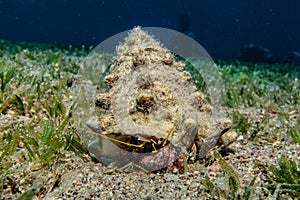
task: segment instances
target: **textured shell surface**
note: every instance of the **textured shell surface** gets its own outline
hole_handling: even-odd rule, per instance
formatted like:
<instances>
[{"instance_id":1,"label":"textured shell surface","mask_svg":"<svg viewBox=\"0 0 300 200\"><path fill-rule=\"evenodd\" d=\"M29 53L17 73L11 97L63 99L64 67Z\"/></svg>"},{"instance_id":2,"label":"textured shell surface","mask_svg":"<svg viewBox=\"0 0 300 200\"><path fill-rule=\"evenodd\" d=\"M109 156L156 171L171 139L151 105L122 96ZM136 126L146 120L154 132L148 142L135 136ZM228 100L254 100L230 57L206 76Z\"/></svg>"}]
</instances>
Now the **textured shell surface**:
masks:
<instances>
[{"instance_id":1,"label":"textured shell surface","mask_svg":"<svg viewBox=\"0 0 300 200\"><path fill-rule=\"evenodd\" d=\"M107 90L98 93L95 100L96 110L95 116L90 117L85 124L96 134L104 136L115 143L120 145L121 149L137 152L156 152L161 149L155 156L162 155L167 144L172 145L168 147L168 152L176 152L173 154L178 154L177 148L181 151L185 151L190 148L194 143L197 147L197 153L199 157L203 157L209 149L213 148L224 131L229 129L231 125L230 120L220 114L215 112L215 107L211 104L214 93L211 89L211 101L207 101L207 94L202 93L196 85L192 75L187 69L186 63L179 60L174 53L165 47L155 37L138 27L130 30L122 43L116 46L116 54L112 59L108 70L103 79L103 81L107 88ZM95 153L105 157L109 152L102 150ZM140 157L138 163L144 162L152 156L147 155L147 159ZM112 152L110 157L114 157ZM170 160L170 155L167 160Z\"/></svg>"},{"instance_id":2,"label":"textured shell surface","mask_svg":"<svg viewBox=\"0 0 300 200\"><path fill-rule=\"evenodd\" d=\"M205 113L203 105L204 95L197 91L191 80L191 76L188 71L184 71L185 64L176 61L173 54L150 35L139 28L135 28L129 34L124 43L117 47L117 55L114 59L114 63L110 66L110 73L105 77L105 81L110 87L108 92L97 96L97 102L99 102L99 109L103 109L105 114L98 118L98 122L102 129L101 133L108 135L128 135L133 136L142 135L145 137L153 137L165 139L171 142L175 145L185 146L189 144L197 131L199 117Z\"/></svg>"}]
</instances>

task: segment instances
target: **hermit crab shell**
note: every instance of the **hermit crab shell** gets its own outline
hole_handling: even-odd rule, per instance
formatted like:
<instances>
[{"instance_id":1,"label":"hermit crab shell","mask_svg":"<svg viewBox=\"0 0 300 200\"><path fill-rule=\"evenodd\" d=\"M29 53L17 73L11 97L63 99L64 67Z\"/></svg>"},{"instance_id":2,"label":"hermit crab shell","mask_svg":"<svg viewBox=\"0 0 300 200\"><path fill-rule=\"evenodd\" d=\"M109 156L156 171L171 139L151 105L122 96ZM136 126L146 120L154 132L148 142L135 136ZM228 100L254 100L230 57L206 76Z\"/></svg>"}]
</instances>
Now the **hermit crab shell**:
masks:
<instances>
[{"instance_id":1,"label":"hermit crab shell","mask_svg":"<svg viewBox=\"0 0 300 200\"><path fill-rule=\"evenodd\" d=\"M219 119L225 118L222 99L224 91L222 81L212 60L206 51L192 38L173 30L161 28L143 28L137 27L131 30L120 33L104 41L93 50L85 60L80 68L81 82L77 83L74 92L78 97L75 112L75 120L81 132L91 131L95 136L106 136L103 140L99 139L90 143L89 148L100 161L104 157L110 157L121 166L130 161L151 171L167 166L170 162L174 162L177 156L190 147L196 137L206 129L206 145L213 146L217 141L220 135L220 131L217 125ZM128 152L124 149L108 147L111 140L130 146L132 138L137 138L138 142L152 141L153 152L143 152L140 156L135 152ZM157 158L161 154L168 157L156 165L145 161L151 158ZM168 142L170 146L157 144L159 140ZM163 148L155 149L156 145ZM102 148L106 146L109 150ZM124 156L129 158L124 160Z\"/></svg>"}]
</instances>

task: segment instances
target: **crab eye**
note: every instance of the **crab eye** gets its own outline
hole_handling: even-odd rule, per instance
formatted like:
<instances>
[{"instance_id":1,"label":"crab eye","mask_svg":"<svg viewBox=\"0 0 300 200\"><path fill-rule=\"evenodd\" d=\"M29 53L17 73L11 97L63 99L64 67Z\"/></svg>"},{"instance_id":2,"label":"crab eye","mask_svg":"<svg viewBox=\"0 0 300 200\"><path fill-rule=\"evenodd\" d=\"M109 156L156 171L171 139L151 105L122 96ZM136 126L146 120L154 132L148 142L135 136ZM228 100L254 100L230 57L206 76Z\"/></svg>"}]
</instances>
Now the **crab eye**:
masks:
<instances>
[{"instance_id":1,"label":"crab eye","mask_svg":"<svg viewBox=\"0 0 300 200\"><path fill-rule=\"evenodd\" d=\"M146 142L150 142L151 141L151 137L148 136L143 134L137 133L139 134L137 134L134 136L137 140Z\"/></svg>"}]
</instances>

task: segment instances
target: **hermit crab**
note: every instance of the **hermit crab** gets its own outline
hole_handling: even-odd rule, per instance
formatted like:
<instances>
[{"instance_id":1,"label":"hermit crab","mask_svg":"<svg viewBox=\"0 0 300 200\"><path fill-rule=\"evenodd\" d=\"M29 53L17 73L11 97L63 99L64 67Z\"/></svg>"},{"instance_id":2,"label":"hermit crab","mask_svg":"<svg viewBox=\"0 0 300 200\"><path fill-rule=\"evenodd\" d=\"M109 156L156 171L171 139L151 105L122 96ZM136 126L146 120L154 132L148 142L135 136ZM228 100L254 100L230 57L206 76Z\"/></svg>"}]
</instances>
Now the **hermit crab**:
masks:
<instances>
[{"instance_id":1,"label":"hermit crab","mask_svg":"<svg viewBox=\"0 0 300 200\"><path fill-rule=\"evenodd\" d=\"M212 60L203 48L192 39L176 31L160 28L146 28L136 27L129 31L121 33L108 39L99 45L83 62L80 73L83 77L74 90L78 98L76 111L77 121L83 132L87 130L94 136L92 141L88 141L88 149L97 159L104 163L113 163L120 167L131 166L133 170L140 169L147 171L154 171L170 166L181 156L194 156L194 159L203 158L231 128L231 122L226 116L225 108L222 99L224 91L222 81Z\"/></svg>"}]
</instances>

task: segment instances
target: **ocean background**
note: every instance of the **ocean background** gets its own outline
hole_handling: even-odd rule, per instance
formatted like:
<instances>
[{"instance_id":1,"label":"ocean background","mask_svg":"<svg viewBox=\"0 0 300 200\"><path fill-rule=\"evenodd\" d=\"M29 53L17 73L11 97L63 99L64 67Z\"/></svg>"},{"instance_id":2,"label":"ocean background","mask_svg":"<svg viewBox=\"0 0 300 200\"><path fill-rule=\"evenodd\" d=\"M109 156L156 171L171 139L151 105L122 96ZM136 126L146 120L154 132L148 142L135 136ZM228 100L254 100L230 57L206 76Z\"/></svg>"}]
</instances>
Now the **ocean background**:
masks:
<instances>
[{"instance_id":1,"label":"ocean background","mask_svg":"<svg viewBox=\"0 0 300 200\"><path fill-rule=\"evenodd\" d=\"M132 28L138 25L144 27L163 27L180 31L189 35L199 42L210 54L214 59L235 60L240 56L241 50L247 45L253 45L268 51L273 61L281 61L299 64L300 48L300 16L299 12L300 6L300 0L289 0L285 1L275 0L231 0L227 1L215 0L206 1L202 0L176 0L172 1L166 0L161 1L155 0L129 0L123 1L109 0L88 0L84 1L76 0L1 0L0 5L0 39L70 45L79 46L95 46L105 39L115 34Z\"/></svg>"}]
</instances>

